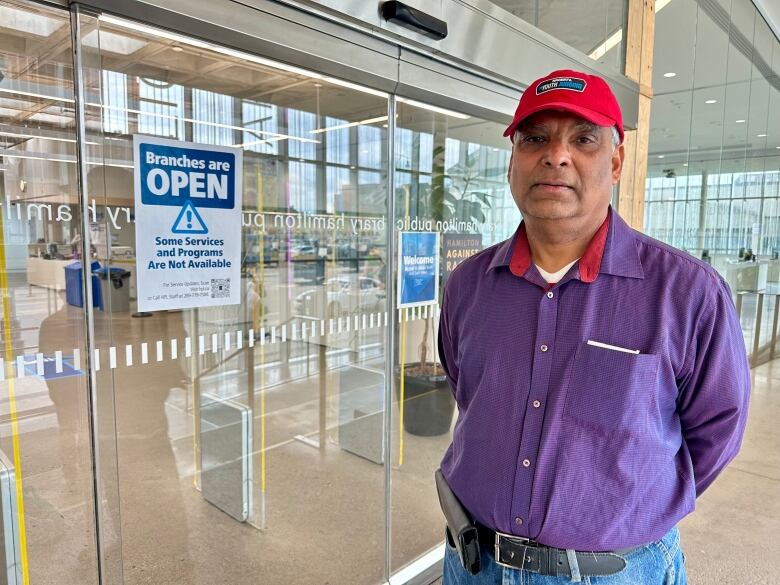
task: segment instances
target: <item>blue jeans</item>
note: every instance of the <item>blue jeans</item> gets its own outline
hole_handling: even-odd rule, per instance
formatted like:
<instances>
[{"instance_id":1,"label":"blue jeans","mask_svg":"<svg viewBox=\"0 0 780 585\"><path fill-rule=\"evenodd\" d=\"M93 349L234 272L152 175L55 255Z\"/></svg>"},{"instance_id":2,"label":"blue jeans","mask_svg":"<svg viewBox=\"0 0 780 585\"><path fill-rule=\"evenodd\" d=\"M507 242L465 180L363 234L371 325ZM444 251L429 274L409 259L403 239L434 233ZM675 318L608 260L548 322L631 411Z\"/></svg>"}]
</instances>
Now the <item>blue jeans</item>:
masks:
<instances>
[{"instance_id":1,"label":"blue jeans","mask_svg":"<svg viewBox=\"0 0 780 585\"><path fill-rule=\"evenodd\" d=\"M683 554L680 545L679 530L675 527L660 540L644 546L625 556L627 566L620 572L606 577L581 576L582 585L687 585ZM463 569L455 549L447 541L443 572L443 585L559 585L573 582L570 577L543 576L529 571L503 567L495 562L492 546L481 545L481 558L482 570L476 575L472 576Z\"/></svg>"}]
</instances>

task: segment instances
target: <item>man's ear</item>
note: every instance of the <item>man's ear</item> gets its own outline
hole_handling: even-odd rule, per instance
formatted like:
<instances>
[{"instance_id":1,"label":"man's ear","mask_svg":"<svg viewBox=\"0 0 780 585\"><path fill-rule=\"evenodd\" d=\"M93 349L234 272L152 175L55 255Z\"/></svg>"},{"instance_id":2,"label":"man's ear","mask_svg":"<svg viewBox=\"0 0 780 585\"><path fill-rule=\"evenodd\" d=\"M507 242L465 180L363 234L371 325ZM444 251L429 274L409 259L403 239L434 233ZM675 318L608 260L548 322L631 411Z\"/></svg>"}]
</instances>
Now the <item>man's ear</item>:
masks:
<instances>
[{"instance_id":1,"label":"man's ear","mask_svg":"<svg viewBox=\"0 0 780 585\"><path fill-rule=\"evenodd\" d=\"M620 180L622 172L623 165L625 154L625 149L624 144L620 144L614 151L612 155L612 174L613 184L617 184Z\"/></svg>"}]
</instances>

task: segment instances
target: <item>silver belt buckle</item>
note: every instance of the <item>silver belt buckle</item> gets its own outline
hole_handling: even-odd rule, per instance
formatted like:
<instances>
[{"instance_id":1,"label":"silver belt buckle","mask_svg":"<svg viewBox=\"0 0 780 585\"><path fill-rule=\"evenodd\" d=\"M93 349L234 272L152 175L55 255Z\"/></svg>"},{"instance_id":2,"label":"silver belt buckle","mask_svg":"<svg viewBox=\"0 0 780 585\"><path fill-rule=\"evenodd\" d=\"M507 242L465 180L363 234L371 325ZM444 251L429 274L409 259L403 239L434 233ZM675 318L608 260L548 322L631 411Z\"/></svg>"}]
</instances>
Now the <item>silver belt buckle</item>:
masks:
<instances>
[{"instance_id":1,"label":"silver belt buckle","mask_svg":"<svg viewBox=\"0 0 780 585\"><path fill-rule=\"evenodd\" d=\"M501 539L506 539L521 544L525 544L529 546L533 546L531 539L526 538L504 533L495 530L494 555L496 564L505 567L513 569L517 569L518 567L500 561L500 545Z\"/></svg>"}]
</instances>

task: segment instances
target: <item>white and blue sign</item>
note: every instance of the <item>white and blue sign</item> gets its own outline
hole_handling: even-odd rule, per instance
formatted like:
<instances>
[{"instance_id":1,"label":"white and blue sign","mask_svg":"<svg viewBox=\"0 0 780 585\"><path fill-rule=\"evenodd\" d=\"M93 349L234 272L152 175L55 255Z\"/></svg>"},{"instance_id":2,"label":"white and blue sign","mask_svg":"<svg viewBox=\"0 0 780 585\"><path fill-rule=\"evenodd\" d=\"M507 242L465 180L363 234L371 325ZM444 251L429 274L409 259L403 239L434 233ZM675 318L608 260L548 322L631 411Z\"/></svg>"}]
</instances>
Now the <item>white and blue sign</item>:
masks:
<instances>
[{"instance_id":1,"label":"white and blue sign","mask_svg":"<svg viewBox=\"0 0 780 585\"><path fill-rule=\"evenodd\" d=\"M543 82L537 85L536 92L536 96L554 90L564 90L575 91L580 93L584 92L587 85L586 81L584 79L568 77L557 77Z\"/></svg>"},{"instance_id":2,"label":"white and blue sign","mask_svg":"<svg viewBox=\"0 0 780 585\"><path fill-rule=\"evenodd\" d=\"M438 296L439 252L439 235L435 232L399 232L398 286L398 308L427 305L437 302Z\"/></svg>"},{"instance_id":3,"label":"white and blue sign","mask_svg":"<svg viewBox=\"0 0 780 585\"><path fill-rule=\"evenodd\" d=\"M138 311L149 311L240 304L241 213L242 201L242 150L235 148L178 141L134 134L135 213Z\"/></svg>"}]
</instances>

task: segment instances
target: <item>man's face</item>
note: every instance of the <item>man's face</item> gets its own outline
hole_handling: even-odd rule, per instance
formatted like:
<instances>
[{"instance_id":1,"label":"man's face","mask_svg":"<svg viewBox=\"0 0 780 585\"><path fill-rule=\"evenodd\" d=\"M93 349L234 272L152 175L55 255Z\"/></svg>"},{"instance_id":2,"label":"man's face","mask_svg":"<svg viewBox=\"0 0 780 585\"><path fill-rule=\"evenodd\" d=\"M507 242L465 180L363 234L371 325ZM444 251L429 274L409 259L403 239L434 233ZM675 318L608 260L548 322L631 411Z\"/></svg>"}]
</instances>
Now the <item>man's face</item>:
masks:
<instances>
[{"instance_id":1,"label":"man's face","mask_svg":"<svg viewBox=\"0 0 780 585\"><path fill-rule=\"evenodd\" d=\"M604 215L611 199L612 187L620 178L624 153L623 145L613 149L611 129L593 124L573 114L555 111L542 111L522 121L515 139L510 160L508 178L514 200L524 217L548 220L591 219L595 222Z\"/></svg>"}]
</instances>

